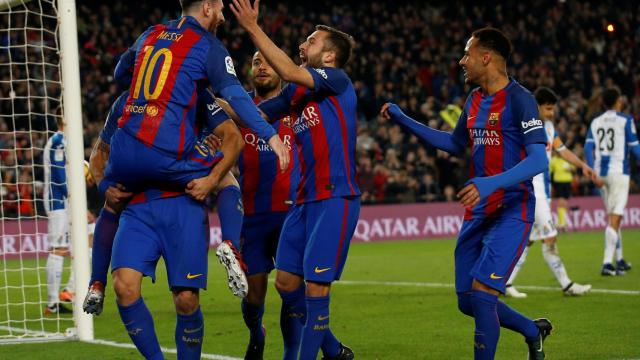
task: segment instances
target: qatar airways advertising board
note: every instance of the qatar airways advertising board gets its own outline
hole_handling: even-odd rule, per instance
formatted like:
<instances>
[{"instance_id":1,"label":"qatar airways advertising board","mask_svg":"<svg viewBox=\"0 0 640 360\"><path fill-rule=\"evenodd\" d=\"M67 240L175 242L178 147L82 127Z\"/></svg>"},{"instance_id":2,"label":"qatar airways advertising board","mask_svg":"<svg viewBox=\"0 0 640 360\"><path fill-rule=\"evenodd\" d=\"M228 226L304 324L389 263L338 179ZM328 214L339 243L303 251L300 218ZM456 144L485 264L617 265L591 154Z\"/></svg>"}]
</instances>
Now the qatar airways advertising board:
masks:
<instances>
[{"instance_id":1,"label":"qatar airways advertising board","mask_svg":"<svg viewBox=\"0 0 640 360\"><path fill-rule=\"evenodd\" d=\"M426 240L444 238L452 238L456 236L462 224L463 207L456 203L431 203L427 204L372 205L362 207L352 242L369 242L403 240ZM0 224L0 259L32 258L38 255L45 255L48 247L46 220L30 220L26 221L4 220ZM570 199L570 210L567 215L568 230L576 232L603 230L608 219L600 197L579 197ZM631 195L623 219L623 228L640 228L640 195ZM217 214L210 214L210 243L212 247L221 242L221 232Z\"/></svg>"}]
</instances>

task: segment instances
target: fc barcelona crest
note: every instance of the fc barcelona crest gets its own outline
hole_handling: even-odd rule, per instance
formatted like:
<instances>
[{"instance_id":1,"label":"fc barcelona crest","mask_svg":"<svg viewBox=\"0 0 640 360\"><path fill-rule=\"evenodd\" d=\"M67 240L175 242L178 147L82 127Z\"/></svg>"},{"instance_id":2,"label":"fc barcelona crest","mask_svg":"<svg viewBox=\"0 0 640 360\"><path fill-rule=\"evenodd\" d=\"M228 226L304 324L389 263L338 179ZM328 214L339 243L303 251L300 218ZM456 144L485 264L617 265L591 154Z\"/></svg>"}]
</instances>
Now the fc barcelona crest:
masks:
<instances>
[{"instance_id":1,"label":"fc barcelona crest","mask_svg":"<svg viewBox=\"0 0 640 360\"><path fill-rule=\"evenodd\" d=\"M498 112L493 112L495 113L490 113L488 121L490 127L491 126L496 126L498 122L500 117L500 113Z\"/></svg>"}]
</instances>

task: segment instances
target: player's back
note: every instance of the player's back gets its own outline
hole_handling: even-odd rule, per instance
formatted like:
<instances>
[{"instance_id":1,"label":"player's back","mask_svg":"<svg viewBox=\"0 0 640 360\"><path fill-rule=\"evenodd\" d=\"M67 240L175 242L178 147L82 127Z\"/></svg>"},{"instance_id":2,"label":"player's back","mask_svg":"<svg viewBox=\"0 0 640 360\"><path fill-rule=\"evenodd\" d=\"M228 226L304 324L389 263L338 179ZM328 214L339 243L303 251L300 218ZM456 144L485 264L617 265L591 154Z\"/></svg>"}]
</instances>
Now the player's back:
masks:
<instances>
[{"instance_id":1,"label":"player's back","mask_svg":"<svg viewBox=\"0 0 640 360\"><path fill-rule=\"evenodd\" d=\"M203 81L208 78L207 61L212 52L218 51L222 57L227 55L226 51L217 39L198 24L194 18L188 16L165 24L153 26L142 34L132 49L136 52L129 97L123 115L119 121L119 127L145 144L178 156L187 151L196 143L197 135L195 127L195 106L198 89L203 87Z\"/></svg>"},{"instance_id":2,"label":"player's back","mask_svg":"<svg viewBox=\"0 0 640 360\"><path fill-rule=\"evenodd\" d=\"M633 124L633 120L629 115L619 112L613 110L609 110L596 117L591 123L587 137L587 141L594 142L595 153L594 170L601 176L620 174L629 174L629 151L630 133L635 131Z\"/></svg>"}]
</instances>

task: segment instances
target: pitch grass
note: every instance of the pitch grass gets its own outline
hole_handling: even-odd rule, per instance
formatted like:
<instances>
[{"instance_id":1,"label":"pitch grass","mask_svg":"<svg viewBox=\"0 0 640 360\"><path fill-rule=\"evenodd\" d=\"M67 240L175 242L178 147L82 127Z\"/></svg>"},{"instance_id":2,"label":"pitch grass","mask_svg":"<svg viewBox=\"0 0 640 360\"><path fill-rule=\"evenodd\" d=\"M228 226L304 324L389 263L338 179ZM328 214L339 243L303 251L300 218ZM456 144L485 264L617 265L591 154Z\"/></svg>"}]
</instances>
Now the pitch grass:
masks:
<instances>
[{"instance_id":1,"label":"pitch grass","mask_svg":"<svg viewBox=\"0 0 640 360\"><path fill-rule=\"evenodd\" d=\"M358 359L468 359L473 357L473 320L457 311L453 287L425 287L402 285L373 285L336 283L332 293L332 329L341 340L353 348ZM528 299L505 299L507 303L530 317L544 316L552 319L555 329L545 346L549 359L623 359L640 358L640 294L628 295L592 293L582 298L565 298L559 291L528 290ZM352 246L343 279L353 281L453 283L453 249L456 242L449 240L356 244ZM582 283L591 283L596 289L640 290L640 231L624 230L624 245L628 260L639 265L624 277L604 278L599 275L603 241L601 232L561 235L559 249L572 280ZM203 352L242 358L248 336L241 316L239 301L227 290L221 266L210 251L209 290L202 293L201 301L206 323ZM135 350L75 342L0 346L0 359L123 359L140 358ZM144 298L154 316L157 333L162 347L174 348L175 316L162 263L158 267L158 281L154 286L146 279L143 286ZM117 313L113 292L109 289L105 312L94 321L96 338L130 344ZM265 320L268 335L265 359L280 359L282 350L278 321L280 299L270 285L267 301ZM516 284L559 287L542 258L539 244L535 244L526 264ZM525 359L526 348L521 335L502 329L497 359ZM2 308L0 321L6 320L6 313ZM176 355L166 354L167 359L173 359Z\"/></svg>"}]
</instances>

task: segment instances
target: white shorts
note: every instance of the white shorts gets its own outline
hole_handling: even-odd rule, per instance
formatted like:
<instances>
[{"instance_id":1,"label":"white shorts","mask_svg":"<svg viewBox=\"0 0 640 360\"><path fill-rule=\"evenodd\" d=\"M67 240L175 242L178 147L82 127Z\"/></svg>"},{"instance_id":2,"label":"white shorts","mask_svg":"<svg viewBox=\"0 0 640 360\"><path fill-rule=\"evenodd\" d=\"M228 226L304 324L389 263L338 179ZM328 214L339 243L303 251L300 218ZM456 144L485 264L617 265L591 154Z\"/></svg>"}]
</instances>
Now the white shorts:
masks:
<instances>
[{"instance_id":1,"label":"white shorts","mask_svg":"<svg viewBox=\"0 0 640 360\"><path fill-rule=\"evenodd\" d=\"M630 181L629 175L617 174L613 174L609 176L603 177L604 185L601 191L603 198L605 207L608 214L613 214L622 216L628 200Z\"/></svg>"},{"instance_id":2,"label":"white shorts","mask_svg":"<svg viewBox=\"0 0 640 360\"><path fill-rule=\"evenodd\" d=\"M70 225L67 210L61 209L63 210L53 210L49 212L47 225L48 229L47 241L48 241L49 248L69 247L69 233Z\"/></svg>"},{"instance_id":3,"label":"white shorts","mask_svg":"<svg viewBox=\"0 0 640 360\"><path fill-rule=\"evenodd\" d=\"M551 199L547 197L545 189L544 179L539 174L533 179L534 193L536 198L535 213L535 218L530 237L530 241L541 240L557 236L558 233L554 222L551 210Z\"/></svg>"}]
</instances>

